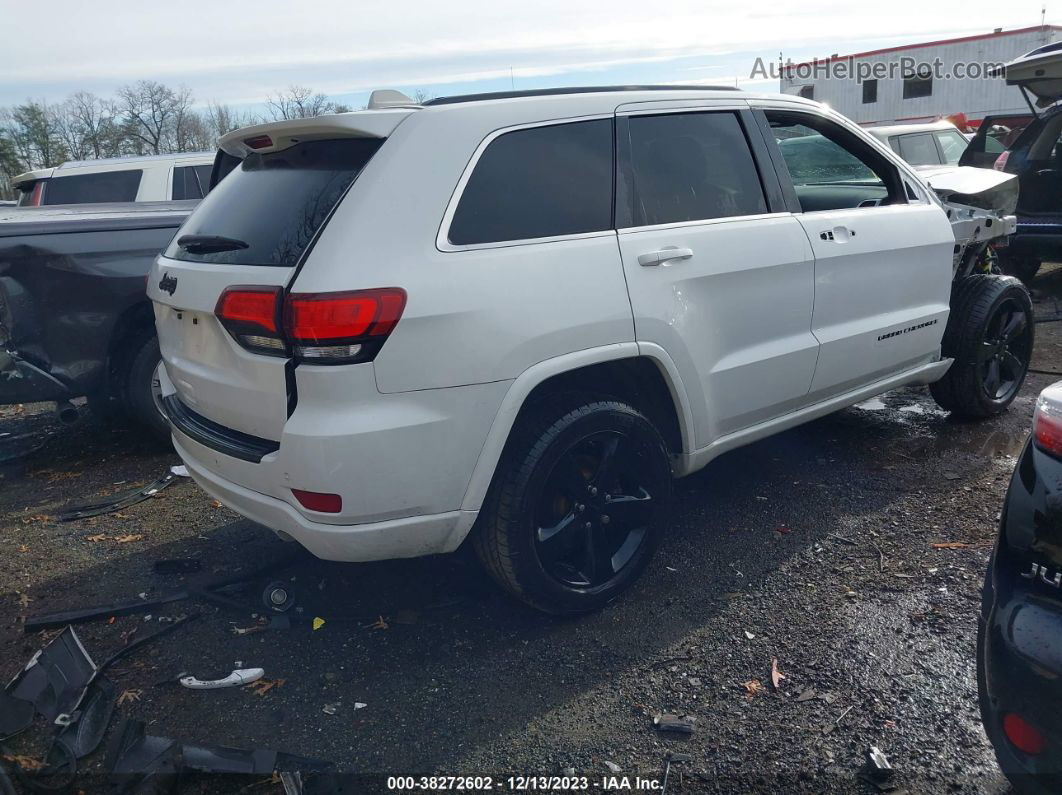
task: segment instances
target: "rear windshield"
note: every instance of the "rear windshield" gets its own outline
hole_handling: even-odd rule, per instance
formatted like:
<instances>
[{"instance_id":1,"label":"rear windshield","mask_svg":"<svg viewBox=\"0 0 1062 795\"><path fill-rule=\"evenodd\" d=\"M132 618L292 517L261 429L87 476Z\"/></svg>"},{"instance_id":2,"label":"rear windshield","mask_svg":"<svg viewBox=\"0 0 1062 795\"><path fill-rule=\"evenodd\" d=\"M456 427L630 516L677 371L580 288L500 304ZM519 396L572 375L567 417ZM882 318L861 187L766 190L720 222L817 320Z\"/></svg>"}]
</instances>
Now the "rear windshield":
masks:
<instances>
[{"instance_id":1,"label":"rear windshield","mask_svg":"<svg viewBox=\"0 0 1062 795\"><path fill-rule=\"evenodd\" d=\"M125 169L90 174L63 176L55 176L46 182L42 204L49 205L111 202L131 202L136 200L143 172L139 169Z\"/></svg>"},{"instance_id":2,"label":"rear windshield","mask_svg":"<svg viewBox=\"0 0 1062 795\"><path fill-rule=\"evenodd\" d=\"M347 138L349 139L305 142L275 153L250 154L212 189L181 229L166 251L166 256L179 260L228 264L293 267L340 198L382 143L382 139ZM181 247L177 242L193 236L226 238L235 244L231 250L205 251Z\"/></svg>"}]
</instances>

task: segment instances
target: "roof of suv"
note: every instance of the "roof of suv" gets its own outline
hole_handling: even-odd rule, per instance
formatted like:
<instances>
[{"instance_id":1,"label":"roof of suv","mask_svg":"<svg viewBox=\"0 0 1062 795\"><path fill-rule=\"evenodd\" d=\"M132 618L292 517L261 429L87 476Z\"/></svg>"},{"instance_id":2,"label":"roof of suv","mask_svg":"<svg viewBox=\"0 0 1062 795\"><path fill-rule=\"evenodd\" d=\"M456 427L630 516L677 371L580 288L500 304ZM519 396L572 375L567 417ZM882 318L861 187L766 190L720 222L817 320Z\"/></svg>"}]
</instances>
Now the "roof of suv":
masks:
<instances>
[{"instance_id":1,"label":"roof of suv","mask_svg":"<svg viewBox=\"0 0 1062 795\"><path fill-rule=\"evenodd\" d=\"M128 167L132 168L146 163L161 162L206 164L212 163L215 156L214 152L206 151L204 152L189 152L155 155L117 157L70 161L65 161L58 166L28 171L14 177L11 181L13 185L18 186L34 181L61 175L60 172L86 168L95 168L113 166L115 171Z\"/></svg>"},{"instance_id":2,"label":"roof of suv","mask_svg":"<svg viewBox=\"0 0 1062 795\"><path fill-rule=\"evenodd\" d=\"M820 107L819 103L797 97L746 92L729 86L654 85L650 86L616 86L578 87L463 95L430 100L422 105L393 103L383 107L315 117L264 123L230 132L219 140L219 147L230 155L243 157L253 151L264 152L281 150L296 142L336 136L388 137L402 120L413 114L465 113L488 112L489 107L495 117L502 108L512 107L514 117L520 116L527 122L532 116L544 120L613 113L618 105L681 100L779 98L791 103ZM267 145L253 139L270 137ZM255 141L255 147L248 146L246 141Z\"/></svg>"},{"instance_id":3,"label":"roof of suv","mask_svg":"<svg viewBox=\"0 0 1062 795\"><path fill-rule=\"evenodd\" d=\"M694 91L737 91L737 87L727 86L681 86L656 84L652 85L578 87L567 87L501 92L490 92L434 98L423 103L423 107L492 100L558 96L574 94L624 92L693 90Z\"/></svg>"}]
</instances>

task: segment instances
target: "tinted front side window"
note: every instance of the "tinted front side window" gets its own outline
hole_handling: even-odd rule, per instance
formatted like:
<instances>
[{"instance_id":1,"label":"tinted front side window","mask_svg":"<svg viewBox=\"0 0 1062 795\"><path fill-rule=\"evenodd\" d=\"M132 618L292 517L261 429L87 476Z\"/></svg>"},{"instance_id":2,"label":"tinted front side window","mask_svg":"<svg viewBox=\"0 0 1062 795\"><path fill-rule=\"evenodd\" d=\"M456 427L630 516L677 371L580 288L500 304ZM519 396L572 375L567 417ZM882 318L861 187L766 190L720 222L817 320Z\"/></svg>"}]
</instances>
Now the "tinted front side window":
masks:
<instances>
[{"instance_id":1,"label":"tinted front side window","mask_svg":"<svg viewBox=\"0 0 1062 795\"><path fill-rule=\"evenodd\" d=\"M927 132L920 134L899 135L899 153L902 158L912 165L931 165L940 163L940 157L933 136Z\"/></svg>"},{"instance_id":2,"label":"tinted front side window","mask_svg":"<svg viewBox=\"0 0 1062 795\"><path fill-rule=\"evenodd\" d=\"M247 265L294 266L337 202L382 143L381 139L352 139L304 142L278 152L249 155L211 191L188 219L166 251L166 256L189 261ZM207 251L191 246L182 248L177 241L194 238L226 238L233 247L227 250Z\"/></svg>"},{"instance_id":3,"label":"tinted front side window","mask_svg":"<svg viewBox=\"0 0 1062 795\"><path fill-rule=\"evenodd\" d=\"M128 202L135 201L142 175L142 170L136 169L123 170L89 174L52 177L45 186L43 204L48 205L111 202Z\"/></svg>"},{"instance_id":4,"label":"tinted front side window","mask_svg":"<svg viewBox=\"0 0 1062 795\"><path fill-rule=\"evenodd\" d=\"M767 213L767 207L760 179L744 132L736 114L729 112L702 112L629 117L632 217L634 226L652 225Z\"/></svg>"},{"instance_id":5,"label":"tinted front side window","mask_svg":"<svg viewBox=\"0 0 1062 795\"><path fill-rule=\"evenodd\" d=\"M458 245L477 244L540 238L600 231L612 228L613 124L610 118L525 129L503 134L490 143L480 157L466 185L450 225L449 242Z\"/></svg>"},{"instance_id":6,"label":"tinted front side window","mask_svg":"<svg viewBox=\"0 0 1062 795\"><path fill-rule=\"evenodd\" d=\"M907 201L898 172L886 158L860 138L829 119L810 114L768 110L766 114L798 199L804 212L874 206Z\"/></svg>"},{"instance_id":7,"label":"tinted front side window","mask_svg":"<svg viewBox=\"0 0 1062 795\"><path fill-rule=\"evenodd\" d=\"M793 181L797 186L845 183L880 184L880 180L869 167L851 152L815 130L801 124L777 125L772 123L783 158Z\"/></svg>"}]
</instances>

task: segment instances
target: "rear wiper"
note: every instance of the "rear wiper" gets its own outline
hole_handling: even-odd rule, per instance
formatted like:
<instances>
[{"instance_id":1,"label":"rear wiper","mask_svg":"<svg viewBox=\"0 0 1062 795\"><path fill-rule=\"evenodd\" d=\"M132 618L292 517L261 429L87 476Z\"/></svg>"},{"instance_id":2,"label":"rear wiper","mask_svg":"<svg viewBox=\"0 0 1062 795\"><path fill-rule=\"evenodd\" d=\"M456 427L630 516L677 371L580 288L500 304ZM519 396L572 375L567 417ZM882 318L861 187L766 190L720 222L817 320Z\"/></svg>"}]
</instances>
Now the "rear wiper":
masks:
<instances>
[{"instance_id":1,"label":"rear wiper","mask_svg":"<svg viewBox=\"0 0 1062 795\"><path fill-rule=\"evenodd\" d=\"M191 234L182 236L176 241L179 247L193 254L201 254L216 253L249 248L249 244L241 240L224 236L210 235L198 235Z\"/></svg>"}]
</instances>

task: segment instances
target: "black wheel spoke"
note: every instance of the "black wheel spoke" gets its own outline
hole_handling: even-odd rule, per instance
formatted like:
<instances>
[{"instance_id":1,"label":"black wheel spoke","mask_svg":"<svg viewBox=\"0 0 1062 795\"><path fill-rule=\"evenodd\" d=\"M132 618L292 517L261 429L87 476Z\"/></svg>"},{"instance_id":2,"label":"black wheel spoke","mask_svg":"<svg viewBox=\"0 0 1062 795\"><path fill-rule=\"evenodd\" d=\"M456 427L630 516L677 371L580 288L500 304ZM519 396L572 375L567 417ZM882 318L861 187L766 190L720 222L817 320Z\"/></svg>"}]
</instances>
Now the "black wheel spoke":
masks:
<instances>
[{"instance_id":1,"label":"black wheel spoke","mask_svg":"<svg viewBox=\"0 0 1062 795\"><path fill-rule=\"evenodd\" d=\"M546 543L558 538L558 535L562 537L574 527L578 518L575 512L572 511L562 518L555 524L548 526L544 526L538 527L536 532L537 538L540 543Z\"/></svg>"},{"instance_id":2,"label":"black wheel spoke","mask_svg":"<svg viewBox=\"0 0 1062 795\"><path fill-rule=\"evenodd\" d=\"M1017 339L1025 330L1027 326L1027 320L1023 311L1017 310L1006 321L1002 331L1002 337L1006 342L1010 343Z\"/></svg>"},{"instance_id":3,"label":"black wheel spoke","mask_svg":"<svg viewBox=\"0 0 1062 795\"><path fill-rule=\"evenodd\" d=\"M591 585L596 585L604 582L612 578L616 572L613 564L614 540L610 533L599 526L585 530L584 564L582 572Z\"/></svg>"},{"instance_id":4,"label":"black wheel spoke","mask_svg":"<svg viewBox=\"0 0 1062 795\"><path fill-rule=\"evenodd\" d=\"M977 353L979 363L983 363L988 361L996 355L998 348L998 346L990 342L984 341L979 347Z\"/></svg>"},{"instance_id":5,"label":"black wheel spoke","mask_svg":"<svg viewBox=\"0 0 1062 795\"><path fill-rule=\"evenodd\" d=\"M621 456L619 451L621 439L618 435L608 439L603 447L598 468L593 477L594 482L600 489L608 486L611 479L614 475Z\"/></svg>"},{"instance_id":6,"label":"black wheel spoke","mask_svg":"<svg viewBox=\"0 0 1062 795\"><path fill-rule=\"evenodd\" d=\"M998 359L993 359L988 362L986 376L984 382L985 388L990 397L994 399L999 390L1001 382L1000 365Z\"/></svg>"},{"instance_id":7,"label":"black wheel spoke","mask_svg":"<svg viewBox=\"0 0 1062 795\"><path fill-rule=\"evenodd\" d=\"M619 548L612 556L612 565L616 571L621 570L631 559L639 547L646 532L644 528L640 528L628 534L622 545Z\"/></svg>"},{"instance_id":8,"label":"black wheel spoke","mask_svg":"<svg viewBox=\"0 0 1062 795\"><path fill-rule=\"evenodd\" d=\"M1008 350L1002 356L1001 363L1001 368L1008 382L1013 382L1021 378L1025 368L1025 366L1019 358Z\"/></svg>"},{"instance_id":9,"label":"black wheel spoke","mask_svg":"<svg viewBox=\"0 0 1062 795\"><path fill-rule=\"evenodd\" d=\"M639 489L636 495L612 495L605 509L612 523L617 529L632 530L642 528L650 519L654 505L651 496L643 489Z\"/></svg>"}]
</instances>

